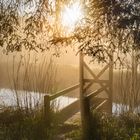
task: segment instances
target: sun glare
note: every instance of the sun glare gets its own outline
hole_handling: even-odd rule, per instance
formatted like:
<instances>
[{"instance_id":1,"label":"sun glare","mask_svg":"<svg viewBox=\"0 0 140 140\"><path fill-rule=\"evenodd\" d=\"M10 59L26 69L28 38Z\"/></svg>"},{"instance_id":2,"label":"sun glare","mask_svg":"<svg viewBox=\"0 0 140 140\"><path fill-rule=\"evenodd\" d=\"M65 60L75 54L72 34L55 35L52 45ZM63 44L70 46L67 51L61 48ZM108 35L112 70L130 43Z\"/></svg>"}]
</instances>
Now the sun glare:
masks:
<instances>
[{"instance_id":1,"label":"sun glare","mask_svg":"<svg viewBox=\"0 0 140 140\"><path fill-rule=\"evenodd\" d=\"M61 16L61 20L62 28L63 28L66 35L67 35L73 32L77 24L83 17L83 13L82 8L80 2L76 2L69 6L65 6L63 10L62 11Z\"/></svg>"}]
</instances>

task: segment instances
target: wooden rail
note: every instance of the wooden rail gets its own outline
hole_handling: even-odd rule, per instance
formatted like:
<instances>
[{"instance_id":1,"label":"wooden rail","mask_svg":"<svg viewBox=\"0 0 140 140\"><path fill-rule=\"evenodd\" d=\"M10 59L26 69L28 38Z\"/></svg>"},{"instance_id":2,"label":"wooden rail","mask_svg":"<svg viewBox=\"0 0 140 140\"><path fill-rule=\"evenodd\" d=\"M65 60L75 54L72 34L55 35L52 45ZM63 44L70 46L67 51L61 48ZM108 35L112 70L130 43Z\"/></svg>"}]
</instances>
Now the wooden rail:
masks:
<instances>
[{"instance_id":1,"label":"wooden rail","mask_svg":"<svg viewBox=\"0 0 140 140\"><path fill-rule=\"evenodd\" d=\"M60 96L67 94L67 93L72 91L73 90L77 89L79 86L79 84L77 84L75 85L60 91L53 95L50 95L50 99L53 100Z\"/></svg>"},{"instance_id":2,"label":"wooden rail","mask_svg":"<svg viewBox=\"0 0 140 140\"><path fill-rule=\"evenodd\" d=\"M108 100L108 98L99 98L94 96L96 96L102 92L102 91L106 91L105 90L108 86L108 84L105 85L99 89L92 92L85 96L84 103L86 105L84 105L86 109L86 111L85 115L88 116L90 116L88 117L89 121L91 118L89 118L93 115L91 115L91 110L98 110L104 106ZM90 124L87 124L89 129L90 129Z\"/></svg>"},{"instance_id":3,"label":"wooden rail","mask_svg":"<svg viewBox=\"0 0 140 140\"><path fill-rule=\"evenodd\" d=\"M77 100L76 101L72 103L63 109L61 110L60 115L61 115L63 119L59 121L63 122L62 123L69 119L71 117L78 112L79 112L80 108L80 102L81 101Z\"/></svg>"},{"instance_id":4,"label":"wooden rail","mask_svg":"<svg viewBox=\"0 0 140 140\"><path fill-rule=\"evenodd\" d=\"M77 84L75 84L75 85L60 91L53 95L47 94L44 96L44 115L46 123L47 126L49 127L51 123L51 101L70 92L78 88L79 87L79 83ZM64 117L65 121L69 116L73 115L73 113L77 111L77 109L79 109L80 108L78 104L79 104L79 100L77 101L76 101L63 109L62 112L62 113L66 113L66 116ZM74 111L70 112L71 113L70 115L68 110L72 110L71 109ZM76 109L74 107L77 105L78 108Z\"/></svg>"},{"instance_id":5,"label":"wooden rail","mask_svg":"<svg viewBox=\"0 0 140 140\"><path fill-rule=\"evenodd\" d=\"M108 83L108 80L104 80L92 79L84 79L84 82L89 82L102 83Z\"/></svg>"},{"instance_id":6,"label":"wooden rail","mask_svg":"<svg viewBox=\"0 0 140 140\"><path fill-rule=\"evenodd\" d=\"M47 94L44 96L44 113L47 127L48 126L50 126L51 120L51 101L70 92L78 88L79 88L79 84L75 84L75 85L60 91L53 95ZM90 104L91 100L100 93L105 90L108 86L108 84L105 85L105 86L88 94L87 96L84 96L84 102L86 109L85 109L87 114L89 115L90 114L90 110L93 109L97 109L97 110L104 105L107 101L107 99L106 99L101 102L99 102L97 106L92 107ZM69 118L73 116L74 114L80 110L80 104L79 100L76 100L76 101L67 106L60 111L61 116L65 119L60 120L62 121L61 122L65 121ZM95 105L95 102L92 103Z\"/></svg>"},{"instance_id":7,"label":"wooden rail","mask_svg":"<svg viewBox=\"0 0 140 140\"><path fill-rule=\"evenodd\" d=\"M107 101L107 99L103 99L105 100L101 102L95 109L97 110L101 108Z\"/></svg>"},{"instance_id":8,"label":"wooden rail","mask_svg":"<svg viewBox=\"0 0 140 140\"><path fill-rule=\"evenodd\" d=\"M92 92L85 97L89 99L87 100L89 100L96 96L100 93L105 90L106 87L109 87L107 85L103 88L101 88Z\"/></svg>"}]
</instances>

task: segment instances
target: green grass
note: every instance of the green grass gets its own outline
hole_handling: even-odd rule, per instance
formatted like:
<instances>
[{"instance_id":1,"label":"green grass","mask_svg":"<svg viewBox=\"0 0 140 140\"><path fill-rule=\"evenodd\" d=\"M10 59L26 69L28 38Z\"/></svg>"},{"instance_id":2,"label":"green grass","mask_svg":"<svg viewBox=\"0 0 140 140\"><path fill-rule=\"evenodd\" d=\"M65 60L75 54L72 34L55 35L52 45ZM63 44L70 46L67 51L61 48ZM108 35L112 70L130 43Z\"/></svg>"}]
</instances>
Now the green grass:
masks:
<instances>
[{"instance_id":1,"label":"green grass","mask_svg":"<svg viewBox=\"0 0 140 140\"><path fill-rule=\"evenodd\" d=\"M10 108L6 108L4 112L0 113L0 140L53 140L55 136L57 129L57 122L53 123L54 124L53 127L48 128L45 122L45 121L42 110L39 110L31 112L26 112L26 110L17 109L15 110Z\"/></svg>"},{"instance_id":2,"label":"green grass","mask_svg":"<svg viewBox=\"0 0 140 140\"><path fill-rule=\"evenodd\" d=\"M91 134L92 140L140 140L140 116L136 115L137 114L133 114L125 113L127 114L122 114L119 116L110 116L106 114L94 112L92 115L92 119L91 126L92 132ZM78 130L71 131L70 133L66 134L66 138L68 138L71 140L81 140L81 137L82 133L81 129L76 129Z\"/></svg>"},{"instance_id":3,"label":"green grass","mask_svg":"<svg viewBox=\"0 0 140 140\"><path fill-rule=\"evenodd\" d=\"M0 115L0 140L58 140L58 136L62 136L64 137L60 140L81 140L82 132L81 127L74 124L59 124L59 120L61 117L57 114L52 113L52 123L50 128L47 127L42 110L34 110L30 111L19 109L8 108L1 112ZM126 113L127 114L122 114L119 116L110 116L106 114L94 112L92 115L92 119L91 126L92 131L91 136L92 134L92 140L140 140L140 119L139 115Z\"/></svg>"}]
</instances>

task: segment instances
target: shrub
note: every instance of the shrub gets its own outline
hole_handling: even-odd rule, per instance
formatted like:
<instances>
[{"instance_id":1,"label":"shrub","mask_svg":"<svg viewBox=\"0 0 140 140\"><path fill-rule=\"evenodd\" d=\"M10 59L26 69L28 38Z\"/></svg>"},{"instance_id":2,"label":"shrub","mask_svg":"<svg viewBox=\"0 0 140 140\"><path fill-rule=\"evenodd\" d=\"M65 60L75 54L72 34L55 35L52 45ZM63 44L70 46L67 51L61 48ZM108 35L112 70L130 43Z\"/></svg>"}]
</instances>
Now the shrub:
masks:
<instances>
[{"instance_id":1,"label":"shrub","mask_svg":"<svg viewBox=\"0 0 140 140\"><path fill-rule=\"evenodd\" d=\"M25 110L21 110L8 108L4 112L0 113L0 140L52 140L55 135L57 123L55 121L55 125L52 126L54 127L48 128L45 122L45 120L43 116L43 111L41 110L39 110L35 112L28 112L28 114Z\"/></svg>"},{"instance_id":2,"label":"shrub","mask_svg":"<svg viewBox=\"0 0 140 140\"><path fill-rule=\"evenodd\" d=\"M92 130L93 139L98 140L129 140L133 139L135 140L139 140L140 136L140 118L135 114L122 114L119 116L110 116L106 114L94 112L92 116L92 125L91 127L93 131Z\"/></svg>"}]
</instances>

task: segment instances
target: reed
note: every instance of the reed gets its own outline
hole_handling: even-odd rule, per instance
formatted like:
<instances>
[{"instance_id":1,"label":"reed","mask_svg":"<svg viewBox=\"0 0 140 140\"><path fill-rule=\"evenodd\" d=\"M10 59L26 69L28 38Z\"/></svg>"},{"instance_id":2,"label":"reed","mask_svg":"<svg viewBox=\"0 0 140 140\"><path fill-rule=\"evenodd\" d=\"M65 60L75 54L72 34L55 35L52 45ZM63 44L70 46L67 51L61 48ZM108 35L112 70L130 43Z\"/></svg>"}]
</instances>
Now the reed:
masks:
<instances>
[{"instance_id":1,"label":"reed","mask_svg":"<svg viewBox=\"0 0 140 140\"><path fill-rule=\"evenodd\" d=\"M24 107L28 108L26 109L31 109L35 106L38 106L40 101L36 101L38 100L41 100L45 93L53 94L57 89L56 79L57 71L57 66L54 62L52 57L48 57L44 54L45 55L41 55L41 59L39 58L40 56L40 54L36 54L28 53L23 56L24 55L14 55L12 59L12 64L12 68L7 66L9 81L11 88L13 91L15 95L15 99L17 103L17 106L22 108L24 103ZM34 99L33 94L37 96L37 99L36 99ZM8 64L11 63L11 61L9 61ZM21 100L22 98L22 102Z\"/></svg>"},{"instance_id":2,"label":"reed","mask_svg":"<svg viewBox=\"0 0 140 140\"><path fill-rule=\"evenodd\" d=\"M131 64L126 65L125 69L119 69L119 76L117 86L116 86L118 90L117 97L117 99L120 105L120 111L123 112L127 112L136 113L140 112L140 88L139 84L140 80L140 66L138 64L138 60L133 58L131 66L129 65Z\"/></svg>"}]
</instances>

